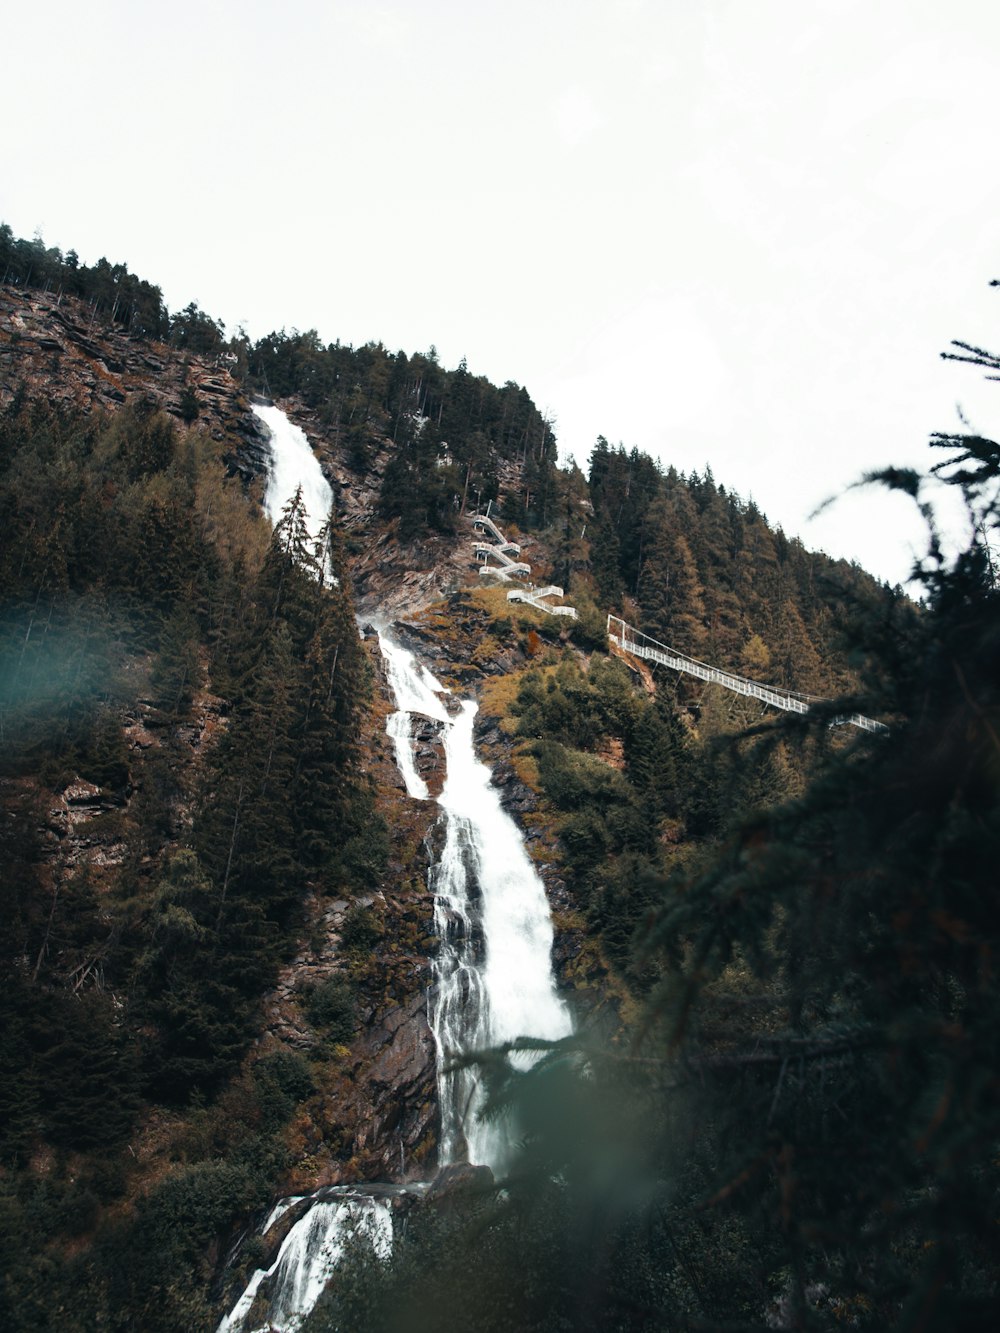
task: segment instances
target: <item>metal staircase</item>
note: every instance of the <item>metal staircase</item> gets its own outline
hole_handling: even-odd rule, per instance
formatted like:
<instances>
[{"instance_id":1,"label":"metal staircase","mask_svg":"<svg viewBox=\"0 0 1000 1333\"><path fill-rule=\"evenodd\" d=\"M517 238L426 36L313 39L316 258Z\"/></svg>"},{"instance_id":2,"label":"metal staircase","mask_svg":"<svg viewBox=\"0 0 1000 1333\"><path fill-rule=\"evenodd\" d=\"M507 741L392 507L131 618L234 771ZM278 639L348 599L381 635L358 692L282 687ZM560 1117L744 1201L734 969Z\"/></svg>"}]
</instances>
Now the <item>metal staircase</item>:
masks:
<instances>
[{"instance_id":1,"label":"metal staircase","mask_svg":"<svg viewBox=\"0 0 1000 1333\"><path fill-rule=\"evenodd\" d=\"M473 516L472 521L475 531L485 534L492 540L473 542L473 548L477 561L481 563L480 576L494 577L504 581L530 574L532 568L528 563L512 558L520 555L521 549L517 543L509 541L487 512ZM550 615L577 618L576 608L551 604L545 599L564 596L563 589L553 584L538 589L529 582L509 591L507 595L508 601L528 604ZM491 558L497 562L494 566L489 563Z\"/></svg>"},{"instance_id":2,"label":"metal staircase","mask_svg":"<svg viewBox=\"0 0 1000 1333\"><path fill-rule=\"evenodd\" d=\"M512 589L507 595L508 601L529 604L551 615L563 616L575 619L577 615L576 609L570 606L562 605L551 605L541 599L549 597L563 598L564 590L556 585L549 585L542 588L534 588L529 584L526 588Z\"/></svg>"}]
</instances>

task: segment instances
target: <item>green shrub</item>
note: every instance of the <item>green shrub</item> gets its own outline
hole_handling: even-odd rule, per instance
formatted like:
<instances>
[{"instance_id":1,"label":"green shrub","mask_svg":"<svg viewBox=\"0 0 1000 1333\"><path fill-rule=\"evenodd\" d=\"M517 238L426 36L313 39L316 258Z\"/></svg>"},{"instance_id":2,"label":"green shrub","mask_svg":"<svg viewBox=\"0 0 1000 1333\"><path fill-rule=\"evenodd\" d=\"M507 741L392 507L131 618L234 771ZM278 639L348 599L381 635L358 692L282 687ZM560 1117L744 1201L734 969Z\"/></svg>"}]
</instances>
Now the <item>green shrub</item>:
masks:
<instances>
[{"instance_id":1,"label":"green shrub","mask_svg":"<svg viewBox=\"0 0 1000 1333\"><path fill-rule=\"evenodd\" d=\"M308 1063L302 1055L293 1051L278 1051L258 1061L252 1071L262 1128L267 1132L274 1132L290 1118L297 1104L313 1091L314 1085Z\"/></svg>"},{"instance_id":2,"label":"green shrub","mask_svg":"<svg viewBox=\"0 0 1000 1333\"><path fill-rule=\"evenodd\" d=\"M376 914L368 907L356 903L346 913L341 929L341 944L345 952L356 955L364 954L372 949L381 939L384 933L384 927Z\"/></svg>"},{"instance_id":3,"label":"green shrub","mask_svg":"<svg viewBox=\"0 0 1000 1333\"><path fill-rule=\"evenodd\" d=\"M316 987L309 999L307 1011L311 1023L316 1027L322 1029L328 1042L335 1044L345 1044L352 1039L355 1027L355 997L350 980L341 974L329 978Z\"/></svg>"},{"instance_id":4,"label":"green shrub","mask_svg":"<svg viewBox=\"0 0 1000 1333\"><path fill-rule=\"evenodd\" d=\"M296 1102L303 1100L315 1089L308 1062L303 1055L296 1051L282 1050L266 1056L256 1063L253 1070L253 1076L258 1086L271 1083Z\"/></svg>"}]
</instances>

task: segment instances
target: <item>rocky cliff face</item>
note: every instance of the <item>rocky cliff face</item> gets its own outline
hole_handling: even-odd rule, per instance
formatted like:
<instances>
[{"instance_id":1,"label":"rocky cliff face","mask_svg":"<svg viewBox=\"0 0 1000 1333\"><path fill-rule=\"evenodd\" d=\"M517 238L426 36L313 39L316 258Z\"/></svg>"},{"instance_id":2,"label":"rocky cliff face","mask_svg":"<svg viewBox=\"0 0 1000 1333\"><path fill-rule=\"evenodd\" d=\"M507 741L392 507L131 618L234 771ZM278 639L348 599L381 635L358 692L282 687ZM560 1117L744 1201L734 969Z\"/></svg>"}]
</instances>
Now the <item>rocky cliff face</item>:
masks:
<instances>
[{"instance_id":1,"label":"rocky cliff face","mask_svg":"<svg viewBox=\"0 0 1000 1333\"><path fill-rule=\"evenodd\" d=\"M0 285L0 411L22 394L61 407L113 412L134 396L146 397L180 422L224 444L227 466L250 483L265 477L268 465L267 431L250 409L251 396L233 375L230 364L137 337L95 319L87 305L75 299ZM383 440L362 474L350 465L338 426L326 424L299 399L293 397L278 404L308 435L336 497L339 517L349 540L356 603L361 616L396 619L410 615L478 577L466 532L451 537L431 535L409 543L400 542L394 526L377 520L377 504L385 468L395 449L391 441ZM502 480L510 490L518 486L518 467L507 463Z\"/></svg>"},{"instance_id":2,"label":"rocky cliff face","mask_svg":"<svg viewBox=\"0 0 1000 1333\"><path fill-rule=\"evenodd\" d=\"M213 439L227 443L231 465L249 477L266 469L266 439L227 363L177 351L168 345L133 337L119 328L96 321L85 304L70 297L60 298L37 291L0 286L0 408L6 407L18 394L39 398L54 405L93 411L114 411L134 395L146 396L177 420L207 432Z\"/></svg>"}]
</instances>

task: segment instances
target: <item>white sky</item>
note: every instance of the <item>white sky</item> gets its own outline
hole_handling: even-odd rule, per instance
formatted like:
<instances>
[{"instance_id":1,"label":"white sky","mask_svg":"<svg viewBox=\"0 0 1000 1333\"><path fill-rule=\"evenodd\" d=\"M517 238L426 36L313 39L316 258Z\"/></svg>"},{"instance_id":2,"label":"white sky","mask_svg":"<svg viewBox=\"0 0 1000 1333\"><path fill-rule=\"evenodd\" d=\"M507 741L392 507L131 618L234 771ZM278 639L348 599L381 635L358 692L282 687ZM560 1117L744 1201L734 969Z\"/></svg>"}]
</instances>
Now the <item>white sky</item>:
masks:
<instances>
[{"instance_id":1,"label":"white sky","mask_svg":"<svg viewBox=\"0 0 1000 1333\"><path fill-rule=\"evenodd\" d=\"M811 546L855 559L891 582L905 578L919 530L903 500L852 493L814 522L810 511L873 466L931 461L927 433L957 427L956 401L984 434L1000 429L1000 388L937 358L952 337L997 347L1000 295L986 286L1000 271L997 104L1000 4L987 0L534 0L284 0L177 0L153 7L120 0L33 0L6 13L0 65L7 132L0 145L0 220L93 262L102 254L161 286L171 310L190 302L256 337L274 328L316 328L324 339L425 351L433 342L445 364L520 383L555 417L561 449L584 465L599 432L688 470L705 467Z\"/></svg>"}]
</instances>

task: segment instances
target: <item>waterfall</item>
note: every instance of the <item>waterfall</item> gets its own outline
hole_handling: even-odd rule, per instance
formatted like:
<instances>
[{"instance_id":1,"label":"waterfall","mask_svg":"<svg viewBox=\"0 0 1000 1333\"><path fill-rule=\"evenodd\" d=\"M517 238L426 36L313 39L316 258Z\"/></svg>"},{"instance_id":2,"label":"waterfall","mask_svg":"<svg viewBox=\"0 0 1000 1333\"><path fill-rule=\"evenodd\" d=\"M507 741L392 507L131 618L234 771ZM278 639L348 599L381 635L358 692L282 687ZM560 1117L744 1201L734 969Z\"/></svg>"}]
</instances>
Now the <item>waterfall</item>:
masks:
<instances>
[{"instance_id":1,"label":"waterfall","mask_svg":"<svg viewBox=\"0 0 1000 1333\"><path fill-rule=\"evenodd\" d=\"M393 741L397 764L409 795L418 799L428 799L429 793L426 785L416 770L412 746L411 731L413 714L419 714L445 725L450 721L441 697L448 692L411 654L393 642L385 633L379 631L379 641L389 683L399 710L389 716L386 730Z\"/></svg>"},{"instance_id":2,"label":"waterfall","mask_svg":"<svg viewBox=\"0 0 1000 1333\"><path fill-rule=\"evenodd\" d=\"M216 1333L247 1333L245 1321L255 1303L261 1284L268 1280L266 1305L255 1314L253 1333L269 1333L273 1330L295 1333L315 1305L350 1242L361 1239L370 1243L377 1257L387 1259L392 1250L392 1225L389 1200L351 1196L318 1200L288 1232L270 1269L256 1271L232 1311L220 1323ZM286 1200L274 1211L278 1216L298 1200ZM274 1212L263 1230L273 1223Z\"/></svg>"},{"instance_id":3,"label":"waterfall","mask_svg":"<svg viewBox=\"0 0 1000 1333\"><path fill-rule=\"evenodd\" d=\"M449 1069L455 1058L526 1036L554 1040L571 1032L571 1016L556 992L551 963L553 931L545 889L526 852L517 826L503 808L487 767L476 758L472 735L477 704L463 700L452 712L443 705L444 687L408 652L380 632L380 643L398 708L386 726L395 743L398 763L411 796L427 799L427 788L415 770L410 739L414 713L442 722L447 775L439 800L444 822L444 847L430 874L439 947L434 963L430 1018L438 1049L438 1088L441 1123L439 1165L463 1159L501 1171L509 1161L515 1126L481 1119L483 1097L476 1069ZM527 1053L519 1057L522 1064L531 1063Z\"/></svg>"},{"instance_id":4,"label":"waterfall","mask_svg":"<svg viewBox=\"0 0 1000 1333\"><path fill-rule=\"evenodd\" d=\"M502 1171L509 1161L517 1128L508 1123L482 1120L483 1093L475 1068L450 1069L455 1059L523 1036L557 1040L573 1029L568 1009L557 996L551 965L553 930L544 887L532 866L515 823L503 809L488 768L475 757L473 730L477 704L456 700L413 655L381 630L378 637L397 708L386 724L409 797L429 801L429 791L415 764L412 737L414 716L426 717L441 725L447 775L438 802L444 829L442 852L429 872L439 950L434 962L428 1019L437 1045L440 1118L439 1167L461 1160ZM220 1323L217 1333L251 1333L246 1321L256 1303L253 1332L295 1333L318 1299L352 1237L369 1242L378 1258L387 1259L392 1245L391 1186L325 1188L287 1234L270 1269L256 1271L233 1310ZM315 536L330 510L331 493L306 438L278 409L253 407L270 431L273 459L264 505L273 522L300 485L309 517L309 532ZM300 1198L281 1200L265 1223L262 1235ZM516 1057L523 1067L535 1057L527 1053Z\"/></svg>"},{"instance_id":5,"label":"waterfall","mask_svg":"<svg viewBox=\"0 0 1000 1333\"><path fill-rule=\"evenodd\" d=\"M332 490L303 431L292 423L281 409L275 406L264 406L253 404L252 410L265 426L269 435L271 460L263 501L265 511L273 526L280 520L283 509L300 488L305 512L305 525L310 538L315 542L329 517L333 499ZM327 576L330 572L327 561Z\"/></svg>"}]
</instances>

